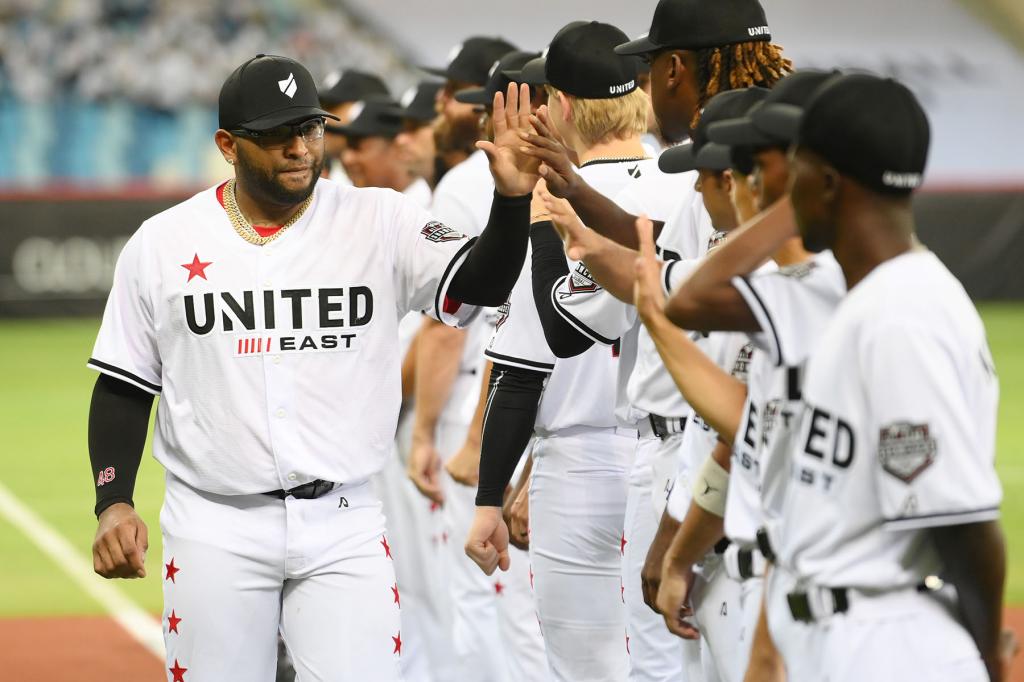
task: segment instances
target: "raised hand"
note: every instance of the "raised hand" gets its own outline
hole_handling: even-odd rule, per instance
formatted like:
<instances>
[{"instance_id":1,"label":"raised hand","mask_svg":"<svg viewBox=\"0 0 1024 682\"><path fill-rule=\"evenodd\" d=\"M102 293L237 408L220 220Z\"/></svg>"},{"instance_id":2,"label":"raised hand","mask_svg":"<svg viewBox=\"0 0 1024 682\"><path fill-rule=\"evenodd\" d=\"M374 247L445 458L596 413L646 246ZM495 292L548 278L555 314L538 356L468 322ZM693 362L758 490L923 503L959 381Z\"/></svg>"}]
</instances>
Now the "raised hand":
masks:
<instances>
[{"instance_id":1,"label":"raised hand","mask_svg":"<svg viewBox=\"0 0 1024 682\"><path fill-rule=\"evenodd\" d=\"M634 286L634 304L642 321L646 324L664 318L665 297L661 283L662 264L656 256L653 232L653 224L645 215L641 215L636 221L640 253L636 260L636 278Z\"/></svg>"},{"instance_id":2,"label":"raised hand","mask_svg":"<svg viewBox=\"0 0 1024 682\"><path fill-rule=\"evenodd\" d=\"M525 133L520 137L530 145L523 148L523 152L541 161L539 172L549 186L549 190L554 196L565 199L570 199L581 184L585 184L576 172L571 155L555 134L547 106L545 105L539 108L536 115L530 116L530 121L536 133Z\"/></svg>"},{"instance_id":3,"label":"raised hand","mask_svg":"<svg viewBox=\"0 0 1024 682\"><path fill-rule=\"evenodd\" d=\"M533 132L530 122L530 104L529 85L510 83L506 94L495 93L493 104L493 117L494 141L478 141L476 146L487 154L496 189L503 196L524 196L532 191L539 177L538 170L540 162L522 151L524 147L521 133Z\"/></svg>"},{"instance_id":4,"label":"raised hand","mask_svg":"<svg viewBox=\"0 0 1024 682\"><path fill-rule=\"evenodd\" d=\"M551 220L564 243L566 255L572 260L581 261L589 255L597 250L601 244L601 237L585 226L568 201L553 196L547 189L547 180L538 190L538 193Z\"/></svg>"}]
</instances>

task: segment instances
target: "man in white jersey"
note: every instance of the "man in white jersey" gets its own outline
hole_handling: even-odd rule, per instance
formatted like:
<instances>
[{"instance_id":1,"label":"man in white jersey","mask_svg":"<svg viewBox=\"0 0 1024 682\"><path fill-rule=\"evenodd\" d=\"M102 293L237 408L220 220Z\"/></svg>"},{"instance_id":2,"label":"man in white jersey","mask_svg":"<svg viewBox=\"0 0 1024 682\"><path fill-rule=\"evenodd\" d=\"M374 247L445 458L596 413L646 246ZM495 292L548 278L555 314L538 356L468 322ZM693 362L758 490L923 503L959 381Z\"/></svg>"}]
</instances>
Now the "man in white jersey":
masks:
<instances>
[{"instance_id":1,"label":"man in white jersey","mask_svg":"<svg viewBox=\"0 0 1024 682\"><path fill-rule=\"evenodd\" d=\"M498 373L486 417L476 520L466 550L487 572L495 569L479 554L483 541L501 521L496 507L524 443L536 432L529 492L529 552L538 612L553 677L558 680L622 680L628 667L620 573L620 554L628 468L637 437L634 430L617 428L615 412L618 349L599 345L578 356L557 361L547 345L534 300L532 269L540 268L556 278L572 270L579 288L594 289L581 263L569 263L541 204L535 202L532 220L533 262L525 264L486 352ZM520 75L527 83L545 87L551 120L591 186L612 196L644 174L658 172L653 159L647 159L640 138L646 128L647 96L637 87L638 59L616 55L613 48L627 38L618 28L604 23L576 21L562 28L553 38L544 57L529 64ZM523 389L511 405L507 391L520 383Z\"/></svg>"},{"instance_id":2,"label":"man in white jersey","mask_svg":"<svg viewBox=\"0 0 1024 682\"><path fill-rule=\"evenodd\" d=\"M529 194L537 179L525 157L517 154L518 131L528 117L513 87L496 105L495 143L487 144L496 184L491 220L478 239L470 240L391 190L345 188L319 177L323 162L323 121L313 79L302 65L283 57L257 55L230 74L220 93L217 148L235 168L235 178L147 220L122 251L90 366L99 371L89 416L89 446L96 486L99 523L93 549L95 569L106 577L143 577L147 529L132 507L134 480L144 446L153 394L160 394L153 453L167 470L167 491L162 511L164 628L169 678L178 682L273 680L279 629L301 678L397 680L401 645L399 601L381 509L367 482L390 454L400 398L397 320L409 310L422 310L455 325L474 318L478 306L497 305L510 292L526 249Z\"/></svg>"},{"instance_id":3,"label":"man in white jersey","mask_svg":"<svg viewBox=\"0 0 1024 682\"><path fill-rule=\"evenodd\" d=\"M833 249L849 288L808 363L801 412L791 441L787 483L780 522L768 530L777 561L796 577L783 602L769 595L769 626L792 680L1002 679L998 651L1006 551L998 518L1001 488L993 466L998 385L982 322L963 288L936 257L915 240L910 195L921 183L929 142L928 120L912 92L893 80L858 74L839 77L817 92L802 117L791 116L797 143L793 154L791 198L803 240L809 250ZM957 589L953 605L921 585L930 575L940 575ZM789 636L796 627L807 628L807 636Z\"/></svg>"},{"instance_id":4,"label":"man in white jersey","mask_svg":"<svg viewBox=\"0 0 1024 682\"><path fill-rule=\"evenodd\" d=\"M474 418L481 395L481 381L486 369L483 349L493 330L496 317L490 310L462 333L430 321L421 336L418 358L417 406L410 471L425 492L442 495L445 530L440 539L447 556L454 615L452 638L459 680L545 679L547 672L544 649L535 613L525 552L514 574L491 578L480 573L462 550L461 541L473 520L474 488L456 482L447 469L458 466L454 459L473 455L473 449L463 445L475 436ZM435 194L434 214L470 235L484 226L488 214L487 197L493 194L493 183L483 151L477 151L442 177ZM454 92L456 106L476 110L485 135L490 135L490 110L495 93L506 89L510 80L501 72L519 68L538 54L513 50L476 70L482 86ZM436 466L443 461L444 471Z\"/></svg>"},{"instance_id":5,"label":"man in white jersey","mask_svg":"<svg viewBox=\"0 0 1024 682\"><path fill-rule=\"evenodd\" d=\"M339 124L347 124L353 116L350 112L356 103L371 97L390 97L387 87L379 77L373 74L353 69L345 69L331 72L321 84L319 94L320 104L323 109L337 118ZM324 176L344 184L351 183L342 162L342 154L345 148L346 139L343 135L331 135L333 125L327 124L324 144L325 148L325 159Z\"/></svg>"},{"instance_id":6,"label":"man in white jersey","mask_svg":"<svg viewBox=\"0 0 1024 682\"><path fill-rule=\"evenodd\" d=\"M402 128L395 140L399 158L414 176L423 178L432 189L440 178L438 155L432 125L437 118L436 99L444 84L431 81L422 81L407 89L400 98L397 106L390 110L390 114L400 121Z\"/></svg>"}]
</instances>

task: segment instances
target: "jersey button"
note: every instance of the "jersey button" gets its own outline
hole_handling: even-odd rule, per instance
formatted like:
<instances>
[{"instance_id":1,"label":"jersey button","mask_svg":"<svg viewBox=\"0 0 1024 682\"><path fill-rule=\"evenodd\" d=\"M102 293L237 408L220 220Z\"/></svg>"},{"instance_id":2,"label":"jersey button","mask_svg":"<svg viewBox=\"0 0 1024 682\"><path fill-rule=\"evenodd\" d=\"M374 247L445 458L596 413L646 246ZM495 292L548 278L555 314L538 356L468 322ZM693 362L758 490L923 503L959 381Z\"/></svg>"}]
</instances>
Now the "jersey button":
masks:
<instances>
[{"instance_id":1,"label":"jersey button","mask_svg":"<svg viewBox=\"0 0 1024 682\"><path fill-rule=\"evenodd\" d=\"M276 410L275 415L278 418L284 418L286 413L284 409L278 408L280 409Z\"/></svg>"},{"instance_id":2,"label":"jersey button","mask_svg":"<svg viewBox=\"0 0 1024 682\"><path fill-rule=\"evenodd\" d=\"M297 480L297 476L295 473L292 473L288 474L287 478L289 481L293 481Z\"/></svg>"},{"instance_id":3,"label":"jersey button","mask_svg":"<svg viewBox=\"0 0 1024 682\"><path fill-rule=\"evenodd\" d=\"M272 361L275 364L280 364L281 360L281 356L279 355L274 355Z\"/></svg>"},{"instance_id":4,"label":"jersey button","mask_svg":"<svg viewBox=\"0 0 1024 682\"><path fill-rule=\"evenodd\" d=\"M262 286L263 286L264 289L269 289L273 286L272 285L270 281L265 281Z\"/></svg>"}]
</instances>

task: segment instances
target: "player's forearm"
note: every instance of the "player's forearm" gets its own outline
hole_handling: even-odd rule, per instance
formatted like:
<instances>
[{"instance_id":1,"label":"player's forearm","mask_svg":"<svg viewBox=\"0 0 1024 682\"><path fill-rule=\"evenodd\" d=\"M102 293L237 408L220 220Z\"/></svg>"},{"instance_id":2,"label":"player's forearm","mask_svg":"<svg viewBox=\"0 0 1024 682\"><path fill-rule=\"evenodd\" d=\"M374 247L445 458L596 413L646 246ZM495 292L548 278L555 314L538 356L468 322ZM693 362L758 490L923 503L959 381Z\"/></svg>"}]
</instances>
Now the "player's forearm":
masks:
<instances>
[{"instance_id":1,"label":"player's forearm","mask_svg":"<svg viewBox=\"0 0 1024 682\"><path fill-rule=\"evenodd\" d=\"M978 523L934 528L932 535L937 552L944 565L943 577L955 585L958 595L958 602L965 624L975 641L993 680L1000 680L999 641L1002 624L1002 606L1005 581L1006 559L1005 539L998 520Z\"/></svg>"},{"instance_id":2,"label":"player's forearm","mask_svg":"<svg viewBox=\"0 0 1024 682\"><path fill-rule=\"evenodd\" d=\"M606 238L601 238L601 247L590 252L583 261L595 281L616 298L627 303L633 304L633 289L636 277L636 262L639 252Z\"/></svg>"},{"instance_id":3,"label":"player's forearm","mask_svg":"<svg viewBox=\"0 0 1024 682\"><path fill-rule=\"evenodd\" d=\"M101 374L95 383L90 407L88 425L88 447L96 493L96 503L94 511L97 516L112 504L122 502L132 505L135 481L144 450L153 400L153 395L120 380Z\"/></svg>"},{"instance_id":4,"label":"player's forearm","mask_svg":"<svg viewBox=\"0 0 1024 682\"><path fill-rule=\"evenodd\" d=\"M483 424L489 390L490 378L493 365L490 361L486 361L482 375L481 384L478 401L466 438L466 443L479 448L482 441L482 436Z\"/></svg>"},{"instance_id":5,"label":"player's forearm","mask_svg":"<svg viewBox=\"0 0 1024 682\"><path fill-rule=\"evenodd\" d=\"M631 250L637 250L639 246L635 225L636 217L624 210L616 203L587 184L581 181L578 187L568 199L573 208L580 217L583 223L599 234ZM663 226L663 222L654 222L654 234L656 239Z\"/></svg>"},{"instance_id":6,"label":"player's forearm","mask_svg":"<svg viewBox=\"0 0 1024 682\"><path fill-rule=\"evenodd\" d=\"M693 408L718 434L727 443L732 444L738 428L747 391L744 384L723 370L688 337L685 332L670 323L666 317L657 315L644 322L666 367L679 390Z\"/></svg>"},{"instance_id":7,"label":"player's forearm","mask_svg":"<svg viewBox=\"0 0 1024 682\"><path fill-rule=\"evenodd\" d=\"M724 536L724 518L711 513L692 502L665 556L665 565L671 565L677 570L683 570L699 562Z\"/></svg>"},{"instance_id":8,"label":"player's forearm","mask_svg":"<svg viewBox=\"0 0 1024 682\"><path fill-rule=\"evenodd\" d=\"M491 374L487 408L484 416L478 489L476 499L476 506L502 507L505 492L521 456L532 435L538 407L546 376L542 373L494 363Z\"/></svg>"},{"instance_id":9,"label":"player's forearm","mask_svg":"<svg viewBox=\"0 0 1024 682\"><path fill-rule=\"evenodd\" d=\"M552 298L552 290L558 281L569 273L562 242L550 221L541 221L531 225L531 283L535 305L545 338L550 349L559 358L574 357L584 352L593 345L593 341L567 322L555 308Z\"/></svg>"},{"instance_id":10,"label":"player's forearm","mask_svg":"<svg viewBox=\"0 0 1024 682\"><path fill-rule=\"evenodd\" d=\"M791 205L787 196L732 233L724 244L711 252L666 301L665 313L673 323L685 329L708 331L758 331L758 323L732 284L733 277L749 275L768 260L796 231Z\"/></svg>"},{"instance_id":11,"label":"player's forearm","mask_svg":"<svg viewBox=\"0 0 1024 682\"><path fill-rule=\"evenodd\" d=\"M465 337L465 331L448 327L432 319L426 319L418 334L415 373L413 438L433 442L437 422L448 400L458 373Z\"/></svg>"},{"instance_id":12,"label":"player's forearm","mask_svg":"<svg viewBox=\"0 0 1024 682\"><path fill-rule=\"evenodd\" d=\"M529 230L529 216L531 196L507 197L495 192L488 223L454 276L448 290L448 296L455 300L472 305L497 307L506 301L520 273L525 259Z\"/></svg>"}]
</instances>

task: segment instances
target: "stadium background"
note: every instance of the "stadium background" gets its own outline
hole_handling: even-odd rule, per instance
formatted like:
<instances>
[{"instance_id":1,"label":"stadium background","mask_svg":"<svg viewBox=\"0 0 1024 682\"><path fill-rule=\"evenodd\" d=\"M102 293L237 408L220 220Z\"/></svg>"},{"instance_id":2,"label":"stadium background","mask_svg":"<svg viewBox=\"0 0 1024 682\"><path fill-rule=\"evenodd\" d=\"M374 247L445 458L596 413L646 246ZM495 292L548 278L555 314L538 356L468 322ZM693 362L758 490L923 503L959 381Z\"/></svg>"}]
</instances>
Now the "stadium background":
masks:
<instances>
[{"instance_id":1,"label":"stadium background","mask_svg":"<svg viewBox=\"0 0 1024 682\"><path fill-rule=\"evenodd\" d=\"M144 217L228 175L229 170L211 145L217 92L228 72L257 51L289 55L304 62L318 80L339 67L358 67L383 74L396 94L422 76L416 64L442 65L451 47L470 34L500 34L524 48L539 49L561 24L580 17L610 21L633 35L647 30L655 3L520 0L515 3L445 0L422 4L387 0L206 0L0 0L0 681L160 680L160 569L158 513L162 497L162 471L150 457L142 465L136 498L151 532L147 580L111 583L91 575L90 546L95 524L85 442L87 406L94 375L85 368L119 246ZM1002 389L997 464L1005 490L1004 517L1011 557L1007 598L1011 620L1024 629L1024 550L1024 273L1024 147L1018 127L1024 114L1024 10L1012 0L860 0L857 4L832 0L763 0L775 38L800 67L859 67L894 75L909 83L926 104L934 131L928 181L916 204L923 240L950 265L979 304L999 371Z\"/></svg>"}]
</instances>

